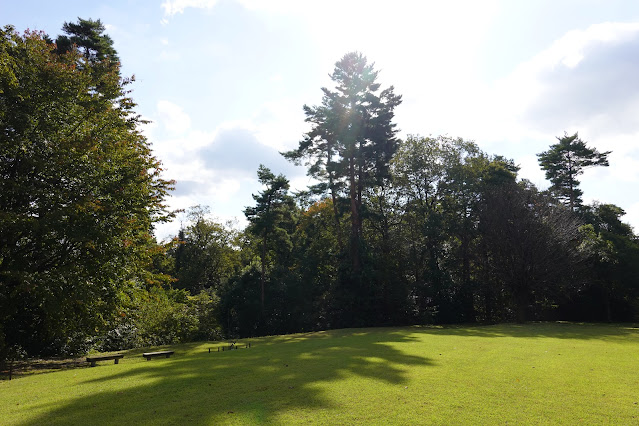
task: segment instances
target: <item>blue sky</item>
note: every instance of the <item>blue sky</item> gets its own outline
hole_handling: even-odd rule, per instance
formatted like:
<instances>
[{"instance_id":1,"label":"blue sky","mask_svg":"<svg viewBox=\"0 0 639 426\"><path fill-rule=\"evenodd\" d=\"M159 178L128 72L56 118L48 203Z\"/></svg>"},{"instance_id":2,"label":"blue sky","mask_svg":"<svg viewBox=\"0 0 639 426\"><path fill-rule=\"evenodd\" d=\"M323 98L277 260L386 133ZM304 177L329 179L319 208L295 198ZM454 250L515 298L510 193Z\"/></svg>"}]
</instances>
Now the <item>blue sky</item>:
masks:
<instances>
[{"instance_id":1,"label":"blue sky","mask_svg":"<svg viewBox=\"0 0 639 426\"><path fill-rule=\"evenodd\" d=\"M405 101L397 110L396 121L403 137L408 134L460 136L476 142L485 152L511 157L522 167L520 174L542 188L548 187L535 156L557 141L554 137L578 131L582 139L602 151L611 149L610 167L589 170L581 177L585 200L615 203L626 210L625 220L639 230L639 6L639 1L592 0L396 1L192 0L124 1L0 1L0 25L11 24L19 30L40 29L55 37L65 21L74 21L79 17L103 20L123 62L123 75L136 75L133 95L141 115L153 122L144 129L158 158L165 164L167 178L177 179L177 189L168 202L174 209L206 204L219 220L243 219L242 209L253 203L251 194L260 190L255 173L260 163L286 175L299 190L309 183L304 170L285 162L277 152L295 147L306 129L302 106L321 103L321 86L330 86L329 76L336 61L349 51L360 50L376 65L383 88L392 84ZM158 228L160 239L176 234L180 221Z\"/></svg>"}]
</instances>

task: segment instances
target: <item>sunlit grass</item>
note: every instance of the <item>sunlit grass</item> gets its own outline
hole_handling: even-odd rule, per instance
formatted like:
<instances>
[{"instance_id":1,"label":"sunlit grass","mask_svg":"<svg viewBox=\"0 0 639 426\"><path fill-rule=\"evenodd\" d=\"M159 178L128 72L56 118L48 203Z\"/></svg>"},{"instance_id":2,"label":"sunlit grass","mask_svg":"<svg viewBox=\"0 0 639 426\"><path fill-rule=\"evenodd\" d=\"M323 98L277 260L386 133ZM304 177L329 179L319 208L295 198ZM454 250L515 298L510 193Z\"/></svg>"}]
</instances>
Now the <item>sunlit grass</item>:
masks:
<instances>
[{"instance_id":1,"label":"sunlit grass","mask_svg":"<svg viewBox=\"0 0 639 426\"><path fill-rule=\"evenodd\" d=\"M174 346L175 356L144 361L140 350L128 352L118 365L106 360L94 368L79 368L22 377L16 380L0 382L0 424L208 424L301 423L346 424L354 423L437 424L517 423L542 424L608 423L635 424L639 422L639 376L635 373L639 352L639 330L626 326L559 324L531 324L464 327L423 327L344 330L254 339L252 348L218 353L214 342Z\"/></svg>"}]
</instances>

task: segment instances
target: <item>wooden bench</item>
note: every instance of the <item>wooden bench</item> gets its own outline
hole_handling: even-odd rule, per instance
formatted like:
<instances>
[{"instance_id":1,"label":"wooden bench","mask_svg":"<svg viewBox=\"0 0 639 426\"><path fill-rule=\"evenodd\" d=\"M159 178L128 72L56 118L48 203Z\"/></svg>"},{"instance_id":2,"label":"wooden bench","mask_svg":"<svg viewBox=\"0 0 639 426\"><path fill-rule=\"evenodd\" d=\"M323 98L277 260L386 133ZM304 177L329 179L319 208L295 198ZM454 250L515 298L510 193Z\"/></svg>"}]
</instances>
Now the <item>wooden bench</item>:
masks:
<instances>
[{"instance_id":1,"label":"wooden bench","mask_svg":"<svg viewBox=\"0 0 639 426\"><path fill-rule=\"evenodd\" d=\"M142 354L144 358L146 358L147 361L155 357L160 357L164 356L164 357L169 359L170 355L174 354L174 351L157 351L159 352L154 352L144 353Z\"/></svg>"},{"instance_id":2,"label":"wooden bench","mask_svg":"<svg viewBox=\"0 0 639 426\"><path fill-rule=\"evenodd\" d=\"M124 357L125 356L120 354L116 354L114 355L109 355L91 356L86 358L86 361L91 363L91 367L92 367L96 366L96 362L98 361L109 360L114 360L114 364L118 364L120 359Z\"/></svg>"}]
</instances>

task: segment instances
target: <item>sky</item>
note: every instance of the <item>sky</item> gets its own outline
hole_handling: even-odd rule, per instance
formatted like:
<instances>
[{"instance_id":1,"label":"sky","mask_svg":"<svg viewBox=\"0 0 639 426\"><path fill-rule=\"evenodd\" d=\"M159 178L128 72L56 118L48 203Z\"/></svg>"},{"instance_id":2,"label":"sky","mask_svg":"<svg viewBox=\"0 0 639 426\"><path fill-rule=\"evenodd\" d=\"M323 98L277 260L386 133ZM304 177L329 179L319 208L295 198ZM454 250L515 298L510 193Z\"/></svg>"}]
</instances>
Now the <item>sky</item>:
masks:
<instances>
[{"instance_id":1,"label":"sky","mask_svg":"<svg viewBox=\"0 0 639 426\"><path fill-rule=\"evenodd\" d=\"M0 25L12 25L18 30L43 30L55 39L64 23L82 18L102 19L122 62L122 75L135 75L132 97L138 103L137 112L152 122L143 129L165 170L164 177L178 182L167 202L172 209L186 209L195 205L208 206L213 217L221 221L236 220L239 227L244 223L243 208L254 204L252 195L261 190L256 174L259 163L288 176L294 189L304 189L310 182L305 169L286 162L278 152L295 148L308 129L302 107L321 104L321 87L332 87L329 76L335 64L346 52L359 51L375 64L383 88L393 85L404 98L394 117L403 139L408 135L446 135L475 141L483 151L512 158L521 168L519 175L543 189L549 186L535 156L557 142L556 137L578 132L581 139L600 151L610 151L610 167L589 168L580 179L585 202L615 203L627 212L623 219L639 232L639 2L633 0L451 0L443 1L307 0L192 0L28 1L0 0ZM172 223L159 226L155 233L160 241L175 235L186 219L182 214Z\"/></svg>"}]
</instances>

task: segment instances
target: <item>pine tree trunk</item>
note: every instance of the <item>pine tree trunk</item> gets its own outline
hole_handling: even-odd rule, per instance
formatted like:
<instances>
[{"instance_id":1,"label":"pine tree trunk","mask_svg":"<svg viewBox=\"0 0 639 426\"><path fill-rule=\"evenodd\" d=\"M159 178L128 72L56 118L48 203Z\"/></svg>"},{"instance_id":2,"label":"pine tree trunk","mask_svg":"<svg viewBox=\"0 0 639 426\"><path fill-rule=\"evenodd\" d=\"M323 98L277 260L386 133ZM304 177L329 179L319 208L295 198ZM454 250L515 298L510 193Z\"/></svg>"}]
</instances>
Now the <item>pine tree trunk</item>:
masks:
<instances>
[{"instance_id":1,"label":"pine tree trunk","mask_svg":"<svg viewBox=\"0 0 639 426\"><path fill-rule=\"evenodd\" d=\"M519 288L515 297L515 309L516 319L517 323L525 323L527 319L527 307L528 303L526 291L527 290Z\"/></svg>"},{"instance_id":2,"label":"pine tree trunk","mask_svg":"<svg viewBox=\"0 0 639 426\"><path fill-rule=\"evenodd\" d=\"M610 292L608 288L604 288L603 295L604 302L606 313L606 318L607 322L612 322L612 312L611 307Z\"/></svg>"},{"instance_id":3,"label":"pine tree trunk","mask_svg":"<svg viewBox=\"0 0 639 426\"><path fill-rule=\"evenodd\" d=\"M361 270L359 247L359 230L361 226L360 222L359 209L357 203L357 189L355 179L355 170L354 159L351 157L349 166L350 194L351 218L351 244L350 251L352 268L354 275L358 276Z\"/></svg>"},{"instance_id":4,"label":"pine tree trunk","mask_svg":"<svg viewBox=\"0 0 639 426\"><path fill-rule=\"evenodd\" d=\"M331 190L331 196L333 207L334 220L335 230L337 235L338 243L341 252L344 248L343 238L338 211L337 202L337 197L332 178L331 177L329 185Z\"/></svg>"},{"instance_id":5,"label":"pine tree trunk","mask_svg":"<svg viewBox=\"0 0 639 426\"><path fill-rule=\"evenodd\" d=\"M329 186L331 193L331 197L333 205L333 209L335 229L339 245L340 251L343 251L344 247L343 237L340 222L339 214L337 204L337 196L334 183L334 174L331 170L329 173ZM331 149L332 148L328 147L327 160L327 165L331 163L332 160Z\"/></svg>"},{"instance_id":6,"label":"pine tree trunk","mask_svg":"<svg viewBox=\"0 0 639 426\"><path fill-rule=\"evenodd\" d=\"M265 261L266 263L266 256L267 240L265 234L264 237L261 258L261 276L260 280L261 288L261 310L264 311L265 299L265 286L266 266ZM265 233L266 235L266 230Z\"/></svg>"},{"instance_id":7,"label":"pine tree trunk","mask_svg":"<svg viewBox=\"0 0 639 426\"><path fill-rule=\"evenodd\" d=\"M265 287L266 265L267 245L268 229L268 225L266 225L264 230L263 239L263 243L261 257L261 276L260 280L261 288L261 310L263 313L265 302ZM271 202L271 196L269 196L267 202L266 213L266 217L268 217L270 212Z\"/></svg>"}]
</instances>

